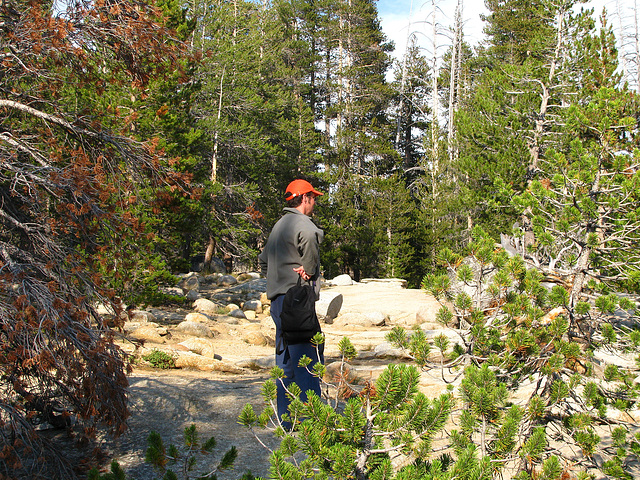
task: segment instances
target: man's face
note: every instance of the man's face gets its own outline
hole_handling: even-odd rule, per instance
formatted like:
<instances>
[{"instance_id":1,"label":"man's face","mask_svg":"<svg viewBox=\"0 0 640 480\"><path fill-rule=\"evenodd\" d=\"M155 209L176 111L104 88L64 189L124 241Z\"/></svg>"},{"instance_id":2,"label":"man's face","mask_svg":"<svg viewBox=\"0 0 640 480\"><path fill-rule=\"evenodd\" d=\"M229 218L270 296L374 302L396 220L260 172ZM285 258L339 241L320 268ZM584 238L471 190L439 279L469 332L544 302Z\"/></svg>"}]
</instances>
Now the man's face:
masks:
<instances>
[{"instance_id":1,"label":"man's face","mask_svg":"<svg viewBox=\"0 0 640 480\"><path fill-rule=\"evenodd\" d=\"M315 194L309 193L311 194L305 194L303 198L303 213L306 215L310 216L313 212L315 204L316 198Z\"/></svg>"}]
</instances>

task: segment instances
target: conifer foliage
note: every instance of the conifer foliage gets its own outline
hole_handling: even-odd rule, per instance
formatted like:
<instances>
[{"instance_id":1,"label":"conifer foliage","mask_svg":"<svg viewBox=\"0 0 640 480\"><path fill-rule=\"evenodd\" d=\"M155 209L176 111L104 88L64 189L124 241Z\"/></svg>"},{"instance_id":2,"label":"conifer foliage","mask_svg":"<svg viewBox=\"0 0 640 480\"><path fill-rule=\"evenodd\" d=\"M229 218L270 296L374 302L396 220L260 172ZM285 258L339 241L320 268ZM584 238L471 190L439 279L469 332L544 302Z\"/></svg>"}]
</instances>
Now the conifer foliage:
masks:
<instances>
[{"instance_id":1,"label":"conifer foliage","mask_svg":"<svg viewBox=\"0 0 640 480\"><path fill-rule=\"evenodd\" d=\"M153 141L138 144L129 137L136 112L122 109L109 93L128 91L130 95L144 95L144 87L160 66L169 66L176 53L165 40L173 35L161 25L161 12L148 2L99 0L95 2L74 1L58 2L55 12L51 1L9 0L0 2L0 59L3 68L0 77L0 418L0 475L4 478L74 478L75 473L37 433L36 426L73 427L81 437L93 435L100 424L117 434L123 432L128 414L124 353L114 345L112 331L95 308L99 300L120 311L115 292L102 281L98 271L126 275L122 245L143 232L143 224L134 214L137 187L165 182L178 186L179 178L164 175L162 153Z\"/></svg>"},{"instance_id":2,"label":"conifer foliage","mask_svg":"<svg viewBox=\"0 0 640 480\"><path fill-rule=\"evenodd\" d=\"M565 285L559 284L549 290L541 284L548 278L538 269L527 269L521 256L508 256L481 229L475 228L473 241L464 255L443 251L439 259L448 273L426 276L423 287L442 303L437 319L443 324L454 327L458 337L448 342L439 337L429 340L421 330L409 333L397 326L388 337L396 346L406 349L425 371L440 371L444 380L453 383L460 377L459 397L464 406L453 422L460 427L452 431L451 442L457 466L473 450L478 462L490 461L494 476L506 472L520 479L537 478L546 471L545 478L560 478L570 461L578 478L587 478L595 472L610 474L620 465L637 460L640 432L607 412L614 410L626 411L637 401L639 390L631 380L631 369L614 367L598 368L602 356L624 352L637 355L640 345L638 331L629 327L637 318L637 305L625 298L611 293L583 288L574 304ZM601 440L613 430L613 424L621 439L614 450ZM581 455L569 455L564 449L568 445ZM442 360L434 360L434 346L439 349ZM598 463L597 456L609 459Z\"/></svg>"},{"instance_id":3,"label":"conifer foliage","mask_svg":"<svg viewBox=\"0 0 640 480\"><path fill-rule=\"evenodd\" d=\"M250 403L246 405L239 419L240 423L249 428L273 426L282 438L281 446L271 454L271 478L278 479L308 478L318 473L323 478L354 478L358 480L392 478L399 472L398 478L418 478L433 468L425 462L431 455L433 441L442 430L453 406L452 396L448 393L432 400L418 391L419 371L414 365L389 365L375 383L368 383L360 387L351 386L345 362L357 352L345 336L338 345L343 359L331 383L324 384L331 401L325 402L312 392L308 392L307 403L299 401L300 389L293 383L287 392L291 399L289 420L293 420L292 430L285 430L275 414L275 382L280 381L283 372L276 368L272 373L273 379L266 383L262 393L268 406L258 417ZM316 364L314 373L322 378L330 377L322 365ZM303 357L300 365L308 364Z\"/></svg>"}]
</instances>

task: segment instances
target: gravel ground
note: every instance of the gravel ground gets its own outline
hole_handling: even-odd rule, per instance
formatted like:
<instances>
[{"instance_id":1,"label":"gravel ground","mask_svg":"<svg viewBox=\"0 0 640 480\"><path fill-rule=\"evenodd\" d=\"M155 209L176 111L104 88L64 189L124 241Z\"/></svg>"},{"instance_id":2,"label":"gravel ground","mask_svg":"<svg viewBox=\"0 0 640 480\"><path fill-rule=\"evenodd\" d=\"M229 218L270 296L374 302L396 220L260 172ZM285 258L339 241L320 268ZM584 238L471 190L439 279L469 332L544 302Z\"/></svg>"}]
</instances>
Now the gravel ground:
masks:
<instances>
[{"instance_id":1,"label":"gravel ground","mask_svg":"<svg viewBox=\"0 0 640 480\"><path fill-rule=\"evenodd\" d=\"M161 478L163 474L145 462L147 438L152 431L160 434L166 447L171 444L182 447L184 429L192 424L196 425L201 443L213 436L216 440L216 446L211 454L199 454L196 468L188 478L196 478L215 469L223 454L233 446L238 450L238 457L233 468L215 473L219 480L239 479L248 471L257 476L267 476L269 468L269 452L259 443L251 432L237 423L239 414L246 403L251 403L256 411L260 411L263 405L261 388L269 373L239 376L194 372L166 373L154 371L136 371L130 377L130 393L131 407L130 430L118 439L106 442L105 446L111 454L110 458L117 460L131 480L149 480ZM263 432L261 438L271 448L277 448L277 439L271 434ZM181 467L179 463L171 468L178 474Z\"/></svg>"}]
</instances>

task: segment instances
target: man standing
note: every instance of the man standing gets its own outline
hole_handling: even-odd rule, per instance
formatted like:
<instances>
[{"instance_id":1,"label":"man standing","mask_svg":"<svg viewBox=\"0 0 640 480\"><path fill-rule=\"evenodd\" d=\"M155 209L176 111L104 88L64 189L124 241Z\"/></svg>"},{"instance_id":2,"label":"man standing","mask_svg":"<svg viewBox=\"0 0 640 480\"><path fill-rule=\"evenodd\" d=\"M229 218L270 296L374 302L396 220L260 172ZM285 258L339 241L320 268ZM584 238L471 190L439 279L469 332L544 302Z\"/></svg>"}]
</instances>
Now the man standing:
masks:
<instances>
[{"instance_id":1,"label":"man standing","mask_svg":"<svg viewBox=\"0 0 640 480\"><path fill-rule=\"evenodd\" d=\"M307 180L297 179L288 184L285 195L286 207L283 215L274 226L270 234L266 245L259 257L261 272L267 279L267 296L271 301L271 314L276 326L276 365L285 370L284 386L278 381L277 388L278 419L288 412L289 403L284 390L293 381L302 389L301 401L305 402L307 398L306 392L312 389L319 397L321 393L319 379L310 374L307 369L298 366L299 359L304 355L312 359L310 370L317 361L324 363L322 344L318 348L310 342L285 346L282 332L280 319L285 293L298 282L298 277L313 283L318 299L320 286L319 277L320 270L319 253L319 245L324 237L324 232L315 225L311 219L317 196L324 195L316 190ZM288 422L283 425L288 427Z\"/></svg>"}]
</instances>

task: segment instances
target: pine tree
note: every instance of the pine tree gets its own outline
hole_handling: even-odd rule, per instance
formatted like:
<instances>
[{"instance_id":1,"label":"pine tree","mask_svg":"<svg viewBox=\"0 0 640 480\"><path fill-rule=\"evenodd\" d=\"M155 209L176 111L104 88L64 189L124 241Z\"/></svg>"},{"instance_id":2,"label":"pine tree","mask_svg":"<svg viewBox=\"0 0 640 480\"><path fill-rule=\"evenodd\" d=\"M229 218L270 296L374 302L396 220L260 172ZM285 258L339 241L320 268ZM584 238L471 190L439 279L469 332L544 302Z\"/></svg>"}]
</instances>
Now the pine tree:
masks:
<instances>
[{"instance_id":1,"label":"pine tree","mask_svg":"<svg viewBox=\"0 0 640 480\"><path fill-rule=\"evenodd\" d=\"M313 474L328 478L376 479L381 478L428 478L415 474L439 470L438 466L431 468L425 463L431 456L431 442L444 427L453 405L451 395L445 394L431 400L418 391L419 372L415 367L406 365L389 365L375 382L358 388L345 382L342 376L339 383L328 385L336 402L325 403L310 391L305 404L299 401L299 390L293 383L289 392L292 398L290 408L291 418L302 418L289 431L285 431L274 416L275 382L280 381L281 372L272 372L273 379L266 382L263 393L267 406L262 414L256 415L251 405L246 405L238 421L258 434L257 428L273 425L282 439L280 446L271 456L271 478L289 479L305 477ZM339 345L344 359L352 358L356 352L347 338L343 338ZM325 373L324 367L317 363L316 374L322 377Z\"/></svg>"},{"instance_id":2,"label":"pine tree","mask_svg":"<svg viewBox=\"0 0 640 480\"><path fill-rule=\"evenodd\" d=\"M488 41L475 61L483 73L476 81L472 95L461 108L457 123L460 153L460 161L456 167L460 181L464 182L463 198L470 214L470 221L483 226L494 235L511 229L512 224L519 219L510 205L510 198L499 195L495 184L497 180L509 183L514 191L523 191L537 168L539 160L545 151L558 143L562 134L561 119L563 110L575 100L576 89L571 87L579 82L582 65L570 47L574 40L587 35L594 27L589 11L575 14L571 11L575 2L557 4L550 2L524 2L515 0L506 2L487 2L491 13L486 17Z\"/></svg>"},{"instance_id":3,"label":"pine tree","mask_svg":"<svg viewBox=\"0 0 640 480\"><path fill-rule=\"evenodd\" d=\"M170 184L136 191L136 215L145 219L146 235L135 240L136 248L127 247L126 252L112 252L118 259L122 268L115 272L108 268L102 272L127 304L152 304L166 300L166 296L159 293L158 285L175 283L175 278L166 273L188 269L194 241L193 225L198 223L202 215L201 195L196 184L193 188L187 185L202 178L201 152L203 145L203 132L196 127L196 120L191 111L192 102L198 87L193 78L197 56L186 50L186 43L193 31L196 21L187 17L187 12L177 0L160 0L155 15L158 22L175 32L175 37L165 40L173 52L160 63L167 68L167 73L149 79L145 92L132 94L127 86L108 88L99 95L85 88L75 96L89 95L92 101L103 103L105 108L121 115L126 112L127 134L141 142L153 137L153 150L170 159L171 168L182 175L184 180L182 189Z\"/></svg>"},{"instance_id":4,"label":"pine tree","mask_svg":"<svg viewBox=\"0 0 640 480\"><path fill-rule=\"evenodd\" d=\"M0 311L2 384L0 426L0 473L7 478L75 478L77 471L63 459L65 452L53 448L36 426L47 424L69 429L81 439L91 439L102 426L117 434L124 432L128 415L125 354L115 345L107 317L96 310L101 301L115 312L114 323L120 326L121 302L99 272L106 269L126 277L126 262L112 251L120 253L139 235L145 235L144 218L139 218L136 193L166 183L181 189L181 177L170 170L151 138L138 143L129 136L135 113L110 102L128 88L129 95L142 96L150 79L172 68L179 49L170 41L177 36L158 19L158 10L139 2L65 2L63 11L53 10L52 2L10 1L0 2L0 40L4 66L0 75L0 113L3 125L0 140Z\"/></svg>"},{"instance_id":5,"label":"pine tree","mask_svg":"<svg viewBox=\"0 0 640 480\"><path fill-rule=\"evenodd\" d=\"M374 2L367 0L350 1L338 0L323 2L321 10L327 19L323 25L323 72L325 135L332 148L332 158L328 158L328 166L335 170L335 175L339 178L352 173L359 175L374 176L383 172L394 155L389 142L391 129L385 114L391 94L384 78L390 63L388 52L392 47L386 40L380 26Z\"/></svg>"},{"instance_id":6,"label":"pine tree","mask_svg":"<svg viewBox=\"0 0 640 480\"><path fill-rule=\"evenodd\" d=\"M567 141L560 149L549 151L541 163L541 170L528 191L515 199L531 220L537 242L537 248L531 250L532 260L551 273L570 279L571 286L568 305L573 313L586 287L599 289L596 284L616 289L623 285L634 286L638 277L636 250L633 246L637 241L638 167L638 140L633 132L638 125L634 113L638 100L625 87L617 88L615 39L606 21L600 35L585 38L582 43L585 49L584 57L591 64L585 71L581 101L568 109L566 117Z\"/></svg>"},{"instance_id":7,"label":"pine tree","mask_svg":"<svg viewBox=\"0 0 640 480\"><path fill-rule=\"evenodd\" d=\"M134 133L141 138L155 137L159 139L155 148L170 157L174 169L187 175L193 187L185 190L168 187L152 192L148 201L149 207L145 213L149 219L154 236L149 238L151 245L143 249L148 259L150 251L155 251L166 261L171 271L184 271L190 267L190 260L198 240L194 234L193 225L199 223L203 215L202 194L198 186L209 172L203 154L205 142L204 132L198 128L197 120L192 111L192 104L200 86L195 77L198 55L192 50L187 50L187 44L194 34L196 19L189 16L189 12L179 0L160 0L158 4L166 25L176 31L177 37L173 42L181 47L182 53L177 60L176 68L166 75L151 79L147 94L130 99L126 97L119 99L118 105L128 105L137 115Z\"/></svg>"},{"instance_id":8,"label":"pine tree","mask_svg":"<svg viewBox=\"0 0 640 480\"><path fill-rule=\"evenodd\" d=\"M415 253L410 241L415 232L415 203L404 183L397 175L388 178L358 179L334 194L332 201L342 203L339 209L332 205L322 206L324 216L332 216L332 222L326 222L325 243L322 250L323 265L327 266L325 276L334 276L341 273L348 273L358 280L364 276L381 278L396 277L406 278L412 274Z\"/></svg>"},{"instance_id":9,"label":"pine tree","mask_svg":"<svg viewBox=\"0 0 640 480\"><path fill-rule=\"evenodd\" d=\"M221 2L210 6L203 20L210 35L204 34L202 46L204 60L199 73L203 86L195 107L201 126L210 140L206 155L210 160L209 200L201 237L209 246L208 253L213 253L214 248L233 257L250 258L254 254L261 224L272 225L282 206L282 192L292 177L314 175L318 161L316 149L319 140L313 121L313 113L309 107L311 58L305 31L298 26L302 6L294 2L276 2L260 6L250 2L238 2L231 4Z\"/></svg>"},{"instance_id":10,"label":"pine tree","mask_svg":"<svg viewBox=\"0 0 640 480\"><path fill-rule=\"evenodd\" d=\"M334 249L325 248L323 264L341 272L349 272L357 278L378 271L380 255L367 256L367 252L371 252L371 239L387 236L386 228L376 224L371 211L367 209L375 193L372 189L374 179L385 176L394 171L399 158L391 143L395 130L387 115L392 93L384 78L390 63L388 52L391 48L382 33L374 3L368 0L348 2L340 0L318 3L321 14L318 51L322 61L317 64L320 80L316 86L321 93L318 98L322 99L319 111L324 124L323 168L326 181L332 185L331 195L322 200L327 207L319 209L320 220L329 240L333 235Z\"/></svg>"},{"instance_id":11,"label":"pine tree","mask_svg":"<svg viewBox=\"0 0 640 480\"><path fill-rule=\"evenodd\" d=\"M569 303L569 292L560 284L549 290L542 284L546 277L539 269L529 268L521 256L509 256L506 251L498 248L487 234L476 227L469 248L460 254L444 249L439 258L447 273L427 275L422 286L442 304L436 318L444 325L454 327L458 338L450 340L438 336L429 339L423 330L408 332L397 326L387 337L395 345L406 350L423 369L440 373L445 381L452 382L460 375L457 368L467 364L460 385L460 395L465 407L454 416L454 423L460 427L451 433L450 441L455 453L454 469L460 468L470 460L490 462L492 475L500 474L503 467L518 478L530 479L542 472L549 474L560 471L568 458L557 458L549 453L552 431L562 431L564 442L583 452L583 461L572 458L574 473L592 468L591 457L606 451L607 445L601 445L602 425L610 421L607 408L626 408L637 399L638 389L629 385L633 372L608 364L603 371L592 369L593 351L603 345L618 351L638 351L638 333L623 327L623 322L636 319L638 306L630 301L608 293L592 301L583 297L573 309ZM616 462L630 461L636 454L629 444L621 443L615 459L601 470L615 471ZM526 382L532 383L532 388L524 399L520 390L518 405L510 405L511 395ZM434 360L434 349L440 350L441 360ZM621 391L626 392L623 401L618 397ZM616 387L605 385L612 380Z\"/></svg>"},{"instance_id":12,"label":"pine tree","mask_svg":"<svg viewBox=\"0 0 640 480\"><path fill-rule=\"evenodd\" d=\"M407 49L400 68L392 85L397 93L397 103L395 147L400 153L402 157L401 171L407 180L407 184L411 185L420 174L423 166L424 146L421 139L428 132L430 107L427 102L430 94L430 69L425 58L420 52L415 35L411 35Z\"/></svg>"},{"instance_id":13,"label":"pine tree","mask_svg":"<svg viewBox=\"0 0 640 480\"><path fill-rule=\"evenodd\" d=\"M555 7L549 2L542 0L527 1L523 0L486 0L486 6L490 13L482 18L487 22L484 32L488 39L490 54L498 61L514 65L522 65L532 58L544 59L544 49L549 48L556 37L556 33L552 21L554 16L550 15Z\"/></svg>"}]
</instances>

